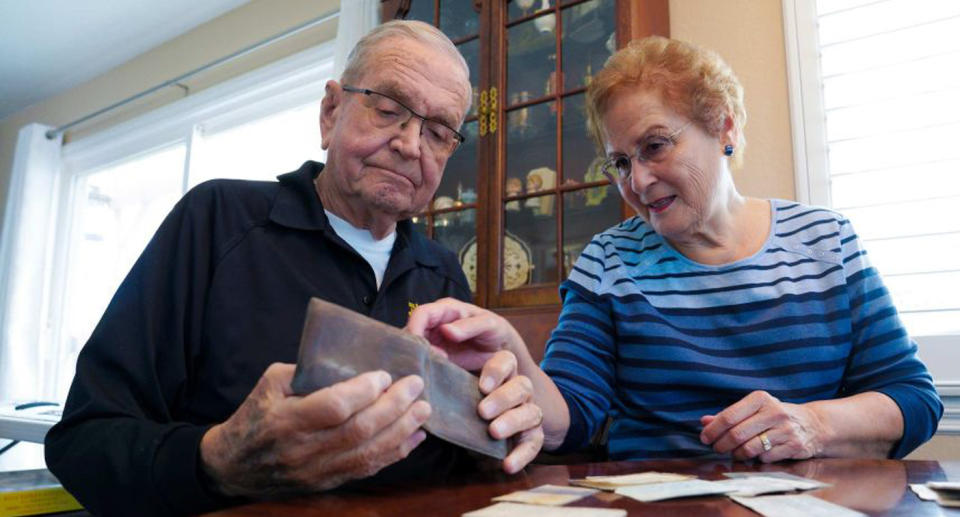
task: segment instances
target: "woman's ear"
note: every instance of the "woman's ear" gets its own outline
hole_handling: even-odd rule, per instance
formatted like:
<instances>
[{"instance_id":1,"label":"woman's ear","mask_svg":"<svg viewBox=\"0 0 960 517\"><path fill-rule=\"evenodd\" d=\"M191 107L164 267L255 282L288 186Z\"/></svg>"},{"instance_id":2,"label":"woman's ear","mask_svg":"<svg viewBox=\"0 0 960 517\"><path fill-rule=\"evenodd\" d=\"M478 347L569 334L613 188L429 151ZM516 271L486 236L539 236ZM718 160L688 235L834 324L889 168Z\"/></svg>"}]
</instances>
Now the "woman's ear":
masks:
<instances>
[{"instance_id":1,"label":"woman's ear","mask_svg":"<svg viewBox=\"0 0 960 517\"><path fill-rule=\"evenodd\" d=\"M721 136L721 143L723 146L732 145L735 149L740 140L739 129L734 121L734 116L732 112L728 112L724 118L723 129Z\"/></svg>"},{"instance_id":2,"label":"woman's ear","mask_svg":"<svg viewBox=\"0 0 960 517\"><path fill-rule=\"evenodd\" d=\"M321 132L321 145L324 150L328 148L333 135L337 120L339 116L344 95L341 87L337 81L329 80L325 86L325 94L321 104L321 111L319 116L319 120Z\"/></svg>"}]
</instances>

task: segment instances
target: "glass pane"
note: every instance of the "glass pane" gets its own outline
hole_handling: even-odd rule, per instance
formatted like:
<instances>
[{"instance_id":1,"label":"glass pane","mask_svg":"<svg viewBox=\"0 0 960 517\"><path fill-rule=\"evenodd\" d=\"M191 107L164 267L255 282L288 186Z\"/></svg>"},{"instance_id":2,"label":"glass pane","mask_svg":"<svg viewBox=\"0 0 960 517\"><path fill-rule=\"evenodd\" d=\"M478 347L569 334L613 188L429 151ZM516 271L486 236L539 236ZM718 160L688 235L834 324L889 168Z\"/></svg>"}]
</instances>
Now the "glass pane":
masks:
<instances>
[{"instance_id":1,"label":"glass pane","mask_svg":"<svg viewBox=\"0 0 960 517\"><path fill-rule=\"evenodd\" d=\"M506 164L506 177L505 184L515 185L518 179L524 186L523 192L530 193L554 188L556 184L556 103L550 102L526 107L507 113Z\"/></svg>"},{"instance_id":2,"label":"glass pane","mask_svg":"<svg viewBox=\"0 0 960 517\"><path fill-rule=\"evenodd\" d=\"M536 98L556 92L556 43L554 31L555 15L550 13L509 28L507 42L507 99L514 99L514 95L520 96L525 95L529 98Z\"/></svg>"},{"instance_id":3,"label":"glass pane","mask_svg":"<svg viewBox=\"0 0 960 517\"><path fill-rule=\"evenodd\" d=\"M476 38L456 46L466 60L469 70L470 78L473 94L470 110L467 116L475 116L479 101L479 85L480 77L479 58L480 54L479 45L479 38Z\"/></svg>"},{"instance_id":4,"label":"glass pane","mask_svg":"<svg viewBox=\"0 0 960 517\"><path fill-rule=\"evenodd\" d=\"M874 267L884 276L923 272L946 271L960 271L960 255L954 250L960 250L960 233L915 236L897 239L885 239L866 242L864 246ZM960 307L960 298L956 303Z\"/></svg>"},{"instance_id":5,"label":"glass pane","mask_svg":"<svg viewBox=\"0 0 960 517\"><path fill-rule=\"evenodd\" d=\"M305 160L324 161L326 154L322 148L318 121L321 100L257 120L219 132L203 136L192 149L189 183L191 187L209 179L220 178L263 180L274 180L278 175L298 169Z\"/></svg>"},{"instance_id":6,"label":"glass pane","mask_svg":"<svg viewBox=\"0 0 960 517\"><path fill-rule=\"evenodd\" d=\"M586 86L594 74L601 69L605 61L616 49L615 22L615 0L591 0L562 10L563 26L562 38L564 89L569 90Z\"/></svg>"},{"instance_id":7,"label":"glass pane","mask_svg":"<svg viewBox=\"0 0 960 517\"><path fill-rule=\"evenodd\" d=\"M503 240L502 282L504 290L510 290L530 284L552 283L558 280L556 249L557 243L556 218L552 215L556 199L555 194L525 199L522 203L523 207L519 210L506 210L505 215L505 233Z\"/></svg>"},{"instance_id":8,"label":"glass pane","mask_svg":"<svg viewBox=\"0 0 960 517\"><path fill-rule=\"evenodd\" d=\"M98 171L80 176L80 182L75 191L74 207L71 222L64 300L63 325L61 329L62 348L71 360L62 362L73 366L76 354L89 337L114 293L166 215L182 195L185 145L177 145ZM57 389L65 397L72 371L60 376L65 384Z\"/></svg>"},{"instance_id":9,"label":"glass pane","mask_svg":"<svg viewBox=\"0 0 960 517\"><path fill-rule=\"evenodd\" d=\"M412 20L418 20L423 21L432 25L435 25L434 15L435 9L434 0L411 0L411 5L408 13L405 19Z\"/></svg>"},{"instance_id":10,"label":"glass pane","mask_svg":"<svg viewBox=\"0 0 960 517\"><path fill-rule=\"evenodd\" d=\"M447 163L435 197L435 208L448 208L454 206L458 203L476 203L477 196L477 122L475 121L464 125L463 131L467 138L450 158ZM438 204L446 206L436 206Z\"/></svg>"},{"instance_id":11,"label":"glass pane","mask_svg":"<svg viewBox=\"0 0 960 517\"><path fill-rule=\"evenodd\" d=\"M479 25L479 14L474 8L474 0L440 0L440 13L439 28L452 40L457 40L470 35L477 34Z\"/></svg>"},{"instance_id":12,"label":"glass pane","mask_svg":"<svg viewBox=\"0 0 960 517\"><path fill-rule=\"evenodd\" d=\"M585 98L583 93L563 99L564 106L562 130L563 184L568 185L589 182L600 181L605 179L600 170L602 159L596 155L596 147L592 139L588 136L585 109Z\"/></svg>"},{"instance_id":13,"label":"glass pane","mask_svg":"<svg viewBox=\"0 0 960 517\"><path fill-rule=\"evenodd\" d=\"M472 292L476 292L476 269L477 265L476 232L476 209L468 209L467 210L438 214L434 216L434 239L458 255L461 264L467 277Z\"/></svg>"},{"instance_id":14,"label":"glass pane","mask_svg":"<svg viewBox=\"0 0 960 517\"><path fill-rule=\"evenodd\" d=\"M845 214L848 209L884 203L892 203L928 199L932 197L955 196L960 197L960 175L955 173L960 170L960 159L929 163L921 163L904 167L835 176L831 178L832 208Z\"/></svg>"},{"instance_id":15,"label":"glass pane","mask_svg":"<svg viewBox=\"0 0 960 517\"><path fill-rule=\"evenodd\" d=\"M620 208L620 199L613 186L602 186L564 193L563 228L563 254L564 278L567 277L580 254L595 234L599 233L620 222L621 215Z\"/></svg>"},{"instance_id":16,"label":"glass pane","mask_svg":"<svg viewBox=\"0 0 960 517\"><path fill-rule=\"evenodd\" d=\"M551 0L508 0L508 19L513 20L530 14L539 10L551 8L554 6L555 2Z\"/></svg>"},{"instance_id":17,"label":"glass pane","mask_svg":"<svg viewBox=\"0 0 960 517\"><path fill-rule=\"evenodd\" d=\"M818 17L819 43L823 47L842 41L866 37L870 35L896 31L905 28L927 24L935 20L960 16L960 2L946 1L922 2L922 8L917 8L920 3L915 0L890 0L883 2L872 2L868 5L825 16Z\"/></svg>"},{"instance_id":18,"label":"glass pane","mask_svg":"<svg viewBox=\"0 0 960 517\"><path fill-rule=\"evenodd\" d=\"M943 335L960 333L960 310L953 310L949 311L901 313L900 317L911 337L931 335Z\"/></svg>"},{"instance_id":19,"label":"glass pane","mask_svg":"<svg viewBox=\"0 0 960 517\"><path fill-rule=\"evenodd\" d=\"M866 241L915 235L919 233L925 234L948 233L960 232L960 199L956 197L873 206L846 210L842 213L849 218L860 237Z\"/></svg>"}]
</instances>

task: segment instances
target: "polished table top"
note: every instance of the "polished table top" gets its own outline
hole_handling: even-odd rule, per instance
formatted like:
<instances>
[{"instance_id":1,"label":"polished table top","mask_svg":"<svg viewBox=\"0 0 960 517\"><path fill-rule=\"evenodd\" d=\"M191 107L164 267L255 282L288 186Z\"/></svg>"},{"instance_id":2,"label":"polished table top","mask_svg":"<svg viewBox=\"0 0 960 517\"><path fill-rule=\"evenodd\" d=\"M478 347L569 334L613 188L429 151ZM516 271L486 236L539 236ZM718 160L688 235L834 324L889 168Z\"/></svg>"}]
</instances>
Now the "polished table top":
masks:
<instances>
[{"instance_id":1,"label":"polished table top","mask_svg":"<svg viewBox=\"0 0 960 517\"><path fill-rule=\"evenodd\" d=\"M677 460L595 463L572 465L531 465L517 475L509 476L493 471L473 475L468 478L378 488L365 491L338 491L283 501L254 503L209 514L217 517L262 515L267 516L290 515L314 516L341 515L373 517L402 515L431 516L455 516L490 505L492 497L545 484L567 485L569 479L595 475L613 475L647 471L674 472L694 475L707 480L724 479L723 473L734 471L770 471L785 472L830 483L832 487L806 492L829 501L872 515L909 516L960 515L960 509L943 508L933 502L923 502L909 489L908 484L939 480L960 481L960 462L913 461L852 459L819 459L768 465L726 461L699 461ZM733 516L753 516L757 514L723 496L708 496L650 503L644 503L606 493L582 499L568 506L582 506L626 509L629 516L701 516L710 515Z\"/></svg>"}]
</instances>

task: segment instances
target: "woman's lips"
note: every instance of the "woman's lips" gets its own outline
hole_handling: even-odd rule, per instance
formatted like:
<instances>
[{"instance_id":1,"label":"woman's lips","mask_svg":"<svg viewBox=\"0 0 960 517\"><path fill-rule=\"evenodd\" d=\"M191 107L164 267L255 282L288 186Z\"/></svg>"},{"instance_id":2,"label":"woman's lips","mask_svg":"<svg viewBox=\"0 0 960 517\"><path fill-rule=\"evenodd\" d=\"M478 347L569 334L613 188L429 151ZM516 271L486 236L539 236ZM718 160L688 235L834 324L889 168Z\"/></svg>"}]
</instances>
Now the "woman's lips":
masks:
<instances>
[{"instance_id":1,"label":"woman's lips","mask_svg":"<svg viewBox=\"0 0 960 517\"><path fill-rule=\"evenodd\" d=\"M647 205L652 213L660 213L666 210L673 202L676 198L676 196L668 196L659 199Z\"/></svg>"}]
</instances>

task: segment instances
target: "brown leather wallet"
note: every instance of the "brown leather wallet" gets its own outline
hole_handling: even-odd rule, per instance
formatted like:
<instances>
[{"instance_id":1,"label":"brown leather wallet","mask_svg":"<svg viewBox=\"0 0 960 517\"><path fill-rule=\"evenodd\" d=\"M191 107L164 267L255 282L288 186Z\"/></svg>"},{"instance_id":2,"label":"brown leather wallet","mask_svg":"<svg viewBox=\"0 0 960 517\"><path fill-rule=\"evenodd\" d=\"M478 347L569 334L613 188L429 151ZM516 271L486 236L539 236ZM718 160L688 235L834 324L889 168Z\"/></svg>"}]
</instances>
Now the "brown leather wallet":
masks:
<instances>
[{"instance_id":1,"label":"brown leather wallet","mask_svg":"<svg viewBox=\"0 0 960 517\"><path fill-rule=\"evenodd\" d=\"M457 445L500 459L508 455L506 440L495 440L488 434L488 423L479 417L477 408L482 396L478 387L478 378L434 351L425 339L328 302L313 298L308 306L292 388L296 394L306 394L348 379L362 373L381 369L390 373L395 381L412 373L421 376L424 381L424 390L420 398L430 403L433 410L423 428L434 435Z\"/></svg>"}]
</instances>

